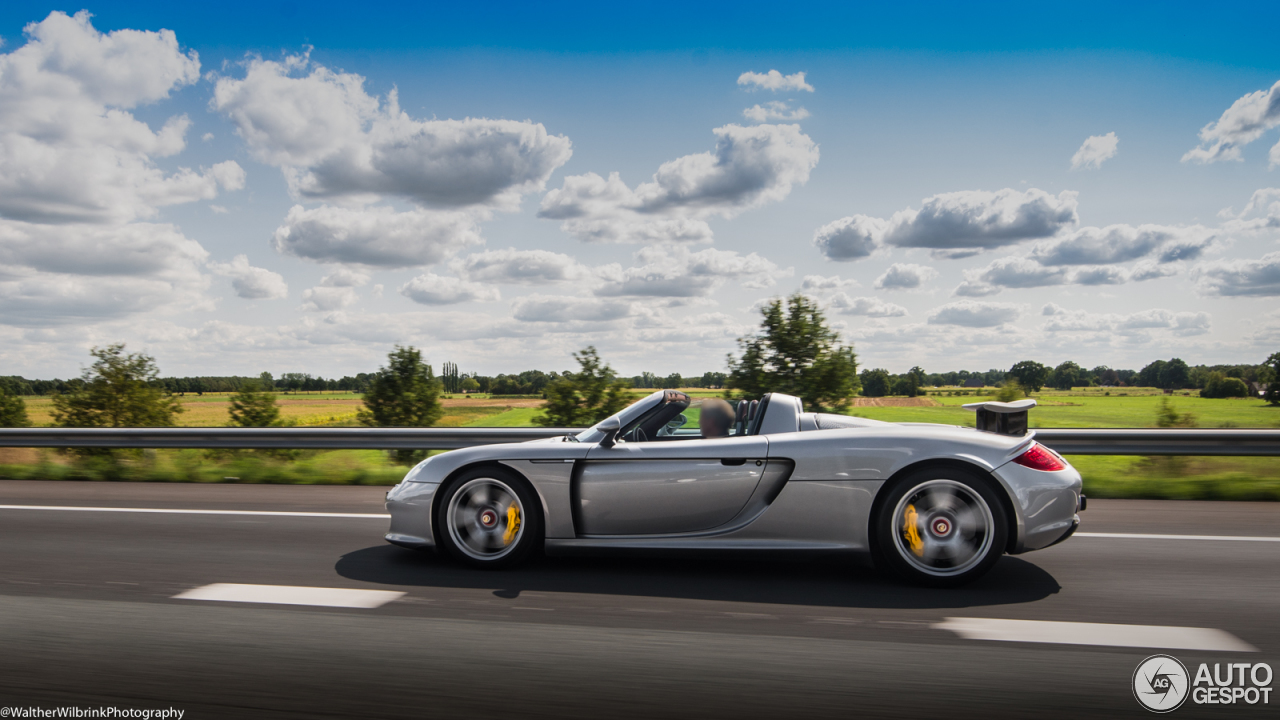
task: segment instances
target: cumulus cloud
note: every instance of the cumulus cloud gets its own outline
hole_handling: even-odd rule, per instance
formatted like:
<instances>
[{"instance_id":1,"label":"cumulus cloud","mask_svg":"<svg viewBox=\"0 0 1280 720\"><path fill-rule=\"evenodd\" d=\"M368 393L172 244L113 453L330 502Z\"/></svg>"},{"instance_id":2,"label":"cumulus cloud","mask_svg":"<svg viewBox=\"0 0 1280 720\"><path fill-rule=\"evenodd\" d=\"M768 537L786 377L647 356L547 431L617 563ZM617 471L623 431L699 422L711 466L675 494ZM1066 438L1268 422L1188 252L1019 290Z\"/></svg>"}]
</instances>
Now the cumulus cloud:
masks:
<instances>
[{"instance_id":1,"label":"cumulus cloud","mask_svg":"<svg viewBox=\"0 0 1280 720\"><path fill-rule=\"evenodd\" d=\"M321 279L321 286L330 287L362 287L370 281L371 277L367 273L349 268L338 268L333 272Z\"/></svg>"},{"instance_id":2,"label":"cumulus cloud","mask_svg":"<svg viewBox=\"0 0 1280 720\"><path fill-rule=\"evenodd\" d=\"M359 299L354 287L317 286L303 291L302 298L304 302L300 309L310 311L325 312L342 310L355 303Z\"/></svg>"},{"instance_id":3,"label":"cumulus cloud","mask_svg":"<svg viewBox=\"0 0 1280 720\"><path fill-rule=\"evenodd\" d=\"M906 308L874 297L850 297L842 291L832 296L830 306L841 314L878 318L899 317L908 315Z\"/></svg>"},{"instance_id":4,"label":"cumulus cloud","mask_svg":"<svg viewBox=\"0 0 1280 720\"><path fill-rule=\"evenodd\" d=\"M400 288L399 293L418 303L428 305L444 305L468 302L483 302L501 299L497 288L453 277L444 277L429 273L414 278Z\"/></svg>"},{"instance_id":5,"label":"cumulus cloud","mask_svg":"<svg viewBox=\"0 0 1280 720\"><path fill-rule=\"evenodd\" d=\"M509 248L504 250L495 250L472 254L451 264L452 269L460 275L472 281L502 284L537 285L584 281L592 278L592 271L570 256L545 250L519 250Z\"/></svg>"},{"instance_id":6,"label":"cumulus cloud","mask_svg":"<svg viewBox=\"0 0 1280 720\"><path fill-rule=\"evenodd\" d=\"M1144 337L1147 330L1169 330L1174 336L1185 337L1206 334L1211 328L1211 316L1204 312L1176 312L1164 309L1150 309L1128 314L1104 313L1091 313L1084 311L1071 311L1051 303L1042 308L1042 315L1051 318L1042 326L1045 331L1053 333L1103 333Z\"/></svg>"},{"instance_id":7,"label":"cumulus cloud","mask_svg":"<svg viewBox=\"0 0 1280 720\"><path fill-rule=\"evenodd\" d=\"M815 233L813 244L829 259L839 261L847 261L859 259L870 255L880 248L880 240L887 225L884 220L863 215L855 215L831 222L819 228Z\"/></svg>"},{"instance_id":8,"label":"cumulus cloud","mask_svg":"<svg viewBox=\"0 0 1280 720\"><path fill-rule=\"evenodd\" d=\"M114 226L76 224L52 225L0 220L0 295L5 296L0 323L17 325L73 322L87 318L100 319L154 309L172 311L201 303L199 296L208 283L200 271L209 254L198 243L186 237L172 225L139 222ZM90 303L93 307L76 308L78 302Z\"/></svg>"},{"instance_id":9,"label":"cumulus cloud","mask_svg":"<svg viewBox=\"0 0 1280 720\"><path fill-rule=\"evenodd\" d=\"M1048 267L1022 257L1008 256L993 261L986 267L976 271L966 271L966 281L975 285L1002 288L1029 288L1059 285L1067 283L1067 273L1063 268ZM987 291L982 294L992 294Z\"/></svg>"},{"instance_id":10,"label":"cumulus cloud","mask_svg":"<svg viewBox=\"0 0 1280 720\"><path fill-rule=\"evenodd\" d=\"M1119 224L1103 228L1091 227L1081 228L1062 238L1042 243L1032 250L1031 257L1045 265L1097 265L1122 263L1157 254L1161 262L1192 259L1203 253L1214 241L1214 233L1200 226L1177 227L1147 224L1138 226Z\"/></svg>"},{"instance_id":11,"label":"cumulus cloud","mask_svg":"<svg viewBox=\"0 0 1280 720\"><path fill-rule=\"evenodd\" d=\"M632 302L565 296L531 295L517 299L512 305L513 316L516 320L541 323L560 322L606 322L628 317L633 311Z\"/></svg>"},{"instance_id":12,"label":"cumulus cloud","mask_svg":"<svg viewBox=\"0 0 1280 720\"><path fill-rule=\"evenodd\" d=\"M416 210L402 212L383 206L367 208L346 208L327 206L309 209L296 205L291 208L283 224L274 232L273 245L279 252L321 262L344 263L389 268L422 266L440 262L466 246L483 242L471 213Z\"/></svg>"},{"instance_id":13,"label":"cumulus cloud","mask_svg":"<svg viewBox=\"0 0 1280 720\"><path fill-rule=\"evenodd\" d=\"M458 120L416 120L400 109L395 89L384 100L366 93L363 76L333 71L302 56L289 56L280 62L254 58L246 62L244 78L219 77L215 86L212 107L230 118L256 159L281 168L291 190L298 198L321 199L391 195L410 199L424 206L449 209L478 206L514 209L524 193L541 190L551 173L571 157L571 143L566 137L550 135L541 123L481 118Z\"/></svg>"},{"instance_id":14,"label":"cumulus cloud","mask_svg":"<svg viewBox=\"0 0 1280 720\"><path fill-rule=\"evenodd\" d=\"M845 279L838 276L830 276L808 275L803 278L801 289L807 291L816 291L837 290L844 287L855 287L859 286L858 280L850 279Z\"/></svg>"},{"instance_id":15,"label":"cumulus cloud","mask_svg":"<svg viewBox=\"0 0 1280 720\"><path fill-rule=\"evenodd\" d=\"M709 296L729 280L748 288L766 288L776 284L775 276L783 274L774 263L755 253L743 255L733 251L725 251L709 248L694 252L683 246L657 246L642 248L635 257L643 264L624 269L619 264L610 264L598 269L597 273L604 282L594 293L599 296L704 297Z\"/></svg>"},{"instance_id":16,"label":"cumulus cloud","mask_svg":"<svg viewBox=\"0 0 1280 720\"><path fill-rule=\"evenodd\" d=\"M1129 279L1129 274L1125 269L1112 266L1098 266L1100 267L1082 268L1071 275L1071 283L1083 285L1116 285L1126 283Z\"/></svg>"},{"instance_id":17,"label":"cumulus cloud","mask_svg":"<svg viewBox=\"0 0 1280 720\"><path fill-rule=\"evenodd\" d=\"M1114 132L1110 132L1105 135L1088 137L1074 155L1071 160L1071 169L1075 170L1079 169L1100 168L1103 162L1117 154L1118 138Z\"/></svg>"},{"instance_id":18,"label":"cumulus cloud","mask_svg":"<svg viewBox=\"0 0 1280 720\"><path fill-rule=\"evenodd\" d=\"M1226 160L1241 160L1241 148L1260 138L1264 133L1280 124L1280 80L1268 90L1260 90L1245 95L1237 100L1223 113L1219 119L1204 126L1199 133L1201 144L1187 152L1182 158L1183 162L1211 163ZM1272 167L1280 165L1280 143L1270 150L1270 163Z\"/></svg>"},{"instance_id":19,"label":"cumulus cloud","mask_svg":"<svg viewBox=\"0 0 1280 720\"><path fill-rule=\"evenodd\" d=\"M851 260L869 255L883 244L914 248L929 248L942 253L939 257L966 257L978 249L987 249L1011 245L1024 241L1052 237L1078 221L1076 192L1064 191L1055 196L1038 189L1023 191L1004 189L996 192L966 191L941 194L924 199L920 210L910 208L897 212L888 220L859 215L850 216L821 227L815 235L814 244L831 260Z\"/></svg>"},{"instance_id":20,"label":"cumulus cloud","mask_svg":"<svg viewBox=\"0 0 1280 720\"><path fill-rule=\"evenodd\" d=\"M964 300L938 307L929 317L927 323L935 325L951 325L974 328L983 328L999 326L1017 319L1021 313L1021 306L1003 303L983 302Z\"/></svg>"},{"instance_id":21,"label":"cumulus cloud","mask_svg":"<svg viewBox=\"0 0 1280 720\"><path fill-rule=\"evenodd\" d=\"M172 91L198 81L200 63L194 52L182 53L172 31L147 32L125 29L102 34L91 25L89 13L82 11L71 17L57 11L25 28L27 43L10 53L0 55L0 217L35 222L60 223L119 223L156 216L159 207L217 197L219 187L232 190L243 187L244 171L230 160L199 171L184 167L168 174L157 167L154 159L172 156L183 150L190 121L185 115L170 116L157 132L129 111L167 98Z\"/></svg>"},{"instance_id":22,"label":"cumulus cloud","mask_svg":"<svg viewBox=\"0 0 1280 720\"><path fill-rule=\"evenodd\" d=\"M876 279L873 287L880 289L898 290L919 288L925 282L937 277L937 271L930 267L907 263L895 263Z\"/></svg>"},{"instance_id":23,"label":"cumulus cloud","mask_svg":"<svg viewBox=\"0 0 1280 720\"><path fill-rule=\"evenodd\" d=\"M685 156L663 163L650 181L630 189L615 172L606 179L595 173L566 177L562 187L546 193L537 216L561 221L564 230L586 242L685 242L710 241L711 231L705 220L711 217L732 217L745 210L787 197L794 185L805 183L818 160L818 146L795 125L762 125L747 127L731 124L714 130L717 140L715 151Z\"/></svg>"},{"instance_id":24,"label":"cumulus cloud","mask_svg":"<svg viewBox=\"0 0 1280 720\"><path fill-rule=\"evenodd\" d=\"M807 118L811 115L803 106L792 109L786 101L769 101L762 105L758 104L743 110L743 115L747 120L757 123L763 123L775 121L799 121Z\"/></svg>"},{"instance_id":25,"label":"cumulus cloud","mask_svg":"<svg viewBox=\"0 0 1280 720\"><path fill-rule=\"evenodd\" d=\"M806 72L798 72L791 75L784 75L774 68L765 73L758 73L750 71L742 73L737 80L738 85L745 86L749 89L764 89L774 91L801 91L814 92L814 87L805 81Z\"/></svg>"},{"instance_id":26,"label":"cumulus cloud","mask_svg":"<svg viewBox=\"0 0 1280 720\"><path fill-rule=\"evenodd\" d=\"M1197 289L1201 294L1216 296L1246 296L1269 297L1280 296L1280 252L1272 252L1256 260L1248 259L1226 260L1207 263L1193 270Z\"/></svg>"},{"instance_id":27,"label":"cumulus cloud","mask_svg":"<svg viewBox=\"0 0 1280 720\"><path fill-rule=\"evenodd\" d=\"M288 287L283 277L279 274L263 268L251 266L246 255L241 254L234 257L230 263L210 263L208 268L217 274L231 278L233 288L239 297L246 299L277 299L287 297Z\"/></svg>"}]
</instances>

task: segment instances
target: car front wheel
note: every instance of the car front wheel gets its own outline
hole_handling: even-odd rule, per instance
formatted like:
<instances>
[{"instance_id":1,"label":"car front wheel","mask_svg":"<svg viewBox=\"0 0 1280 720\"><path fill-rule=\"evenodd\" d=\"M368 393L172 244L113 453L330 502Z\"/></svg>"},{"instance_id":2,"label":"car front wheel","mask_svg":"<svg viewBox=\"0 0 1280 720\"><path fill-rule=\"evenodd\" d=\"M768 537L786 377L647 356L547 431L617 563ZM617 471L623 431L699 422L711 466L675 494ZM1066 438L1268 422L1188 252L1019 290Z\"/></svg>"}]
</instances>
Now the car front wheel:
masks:
<instances>
[{"instance_id":1,"label":"car front wheel","mask_svg":"<svg viewBox=\"0 0 1280 720\"><path fill-rule=\"evenodd\" d=\"M992 482L976 473L952 468L931 468L914 472L896 482L877 512L875 551L877 563L909 582L936 587L953 587L969 582L986 573L1003 555L1007 538L1007 518Z\"/></svg>"},{"instance_id":2,"label":"car front wheel","mask_svg":"<svg viewBox=\"0 0 1280 720\"><path fill-rule=\"evenodd\" d=\"M484 568L502 568L514 566L525 560L542 540L542 519L533 491L522 478L501 468L485 467L465 472L449 481L443 490L436 517L441 541L450 555L472 566Z\"/></svg>"}]
</instances>

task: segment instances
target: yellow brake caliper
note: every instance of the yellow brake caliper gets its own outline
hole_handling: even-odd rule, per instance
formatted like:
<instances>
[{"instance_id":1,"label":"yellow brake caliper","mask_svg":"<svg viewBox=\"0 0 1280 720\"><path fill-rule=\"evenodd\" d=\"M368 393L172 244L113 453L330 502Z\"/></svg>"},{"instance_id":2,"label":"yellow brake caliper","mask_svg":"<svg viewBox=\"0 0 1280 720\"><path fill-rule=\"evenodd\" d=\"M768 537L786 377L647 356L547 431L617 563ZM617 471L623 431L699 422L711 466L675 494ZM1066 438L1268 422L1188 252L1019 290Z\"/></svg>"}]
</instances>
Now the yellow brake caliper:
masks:
<instances>
[{"instance_id":1,"label":"yellow brake caliper","mask_svg":"<svg viewBox=\"0 0 1280 720\"><path fill-rule=\"evenodd\" d=\"M514 503L508 507L507 516L508 523L503 538L504 546L510 544L517 534L521 521L519 511Z\"/></svg>"},{"instance_id":2,"label":"yellow brake caliper","mask_svg":"<svg viewBox=\"0 0 1280 720\"><path fill-rule=\"evenodd\" d=\"M913 505L908 505L904 514L904 522L903 531L910 545L912 552L919 557L923 556L924 547L923 542L918 530L917 519L917 513Z\"/></svg>"}]
</instances>

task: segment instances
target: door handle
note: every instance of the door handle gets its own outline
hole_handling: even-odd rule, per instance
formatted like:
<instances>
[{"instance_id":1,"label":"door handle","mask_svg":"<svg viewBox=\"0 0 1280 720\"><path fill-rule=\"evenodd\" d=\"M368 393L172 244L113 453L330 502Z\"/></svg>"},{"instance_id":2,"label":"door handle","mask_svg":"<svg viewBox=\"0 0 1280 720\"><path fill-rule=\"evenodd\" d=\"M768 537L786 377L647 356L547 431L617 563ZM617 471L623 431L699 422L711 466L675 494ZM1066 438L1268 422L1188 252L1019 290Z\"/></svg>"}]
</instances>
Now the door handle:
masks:
<instances>
[{"instance_id":1,"label":"door handle","mask_svg":"<svg viewBox=\"0 0 1280 720\"><path fill-rule=\"evenodd\" d=\"M727 458L725 459L721 459L721 464L727 466L740 466L746 463L746 458Z\"/></svg>"}]
</instances>

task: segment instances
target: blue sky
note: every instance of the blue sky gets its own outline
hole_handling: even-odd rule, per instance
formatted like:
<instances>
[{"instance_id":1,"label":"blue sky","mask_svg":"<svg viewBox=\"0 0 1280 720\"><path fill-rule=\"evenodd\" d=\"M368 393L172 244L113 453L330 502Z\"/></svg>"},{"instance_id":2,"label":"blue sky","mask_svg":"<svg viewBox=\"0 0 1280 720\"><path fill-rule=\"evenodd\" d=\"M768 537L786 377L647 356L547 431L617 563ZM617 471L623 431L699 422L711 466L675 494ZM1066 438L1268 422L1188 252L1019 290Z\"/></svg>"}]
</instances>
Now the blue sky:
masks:
<instances>
[{"instance_id":1,"label":"blue sky","mask_svg":"<svg viewBox=\"0 0 1280 720\"><path fill-rule=\"evenodd\" d=\"M1020 359L1129 367L1177 354L1190 362L1257 362L1280 347L1280 190L1280 132L1280 58L1274 52L1275 5L1236 6L1230 15L1190 5L1060 6L921 4L908 7L636 4L631 6L494 4L481 11L448 5L98 3L86 8L15 2L0 12L0 305L0 372L42 377L77 373L92 345L121 340L155 354L166 373L356 372L375 368L393 343L418 344L432 360L484 373L571 367L570 352L593 343L618 370L695 373L723 368L723 357L756 323L758 302L800 290L821 301L867 367L950 369L1005 367Z\"/></svg>"}]
</instances>

